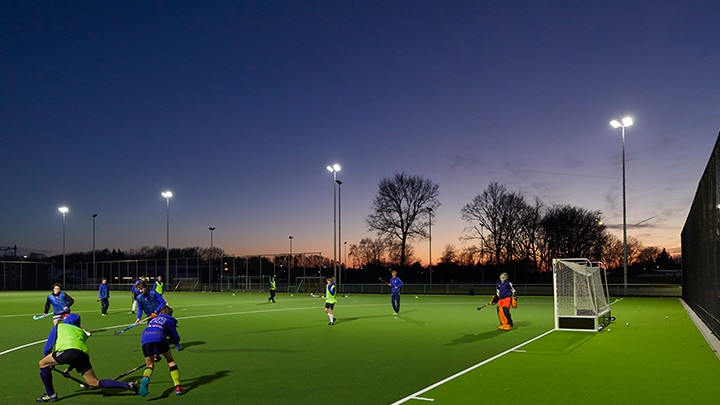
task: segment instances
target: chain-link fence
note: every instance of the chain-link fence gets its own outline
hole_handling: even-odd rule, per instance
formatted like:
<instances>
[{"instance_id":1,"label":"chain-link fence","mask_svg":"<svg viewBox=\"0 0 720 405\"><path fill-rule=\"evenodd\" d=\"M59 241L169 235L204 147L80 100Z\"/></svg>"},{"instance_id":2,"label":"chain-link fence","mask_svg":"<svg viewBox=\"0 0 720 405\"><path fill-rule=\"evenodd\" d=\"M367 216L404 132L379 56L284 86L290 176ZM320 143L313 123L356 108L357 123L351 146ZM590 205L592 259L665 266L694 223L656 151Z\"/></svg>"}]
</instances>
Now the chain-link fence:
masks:
<instances>
[{"instance_id":1,"label":"chain-link fence","mask_svg":"<svg viewBox=\"0 0 720 405\"><path fill-rule=\"evenodd\" d=\"M683 299L708 326L716 336L720 336L720 273L719 269L720 259L720 184L718 176L720 175L720 133L701 179L681 234L683 273Z\"/></svg>"}]
</instances>

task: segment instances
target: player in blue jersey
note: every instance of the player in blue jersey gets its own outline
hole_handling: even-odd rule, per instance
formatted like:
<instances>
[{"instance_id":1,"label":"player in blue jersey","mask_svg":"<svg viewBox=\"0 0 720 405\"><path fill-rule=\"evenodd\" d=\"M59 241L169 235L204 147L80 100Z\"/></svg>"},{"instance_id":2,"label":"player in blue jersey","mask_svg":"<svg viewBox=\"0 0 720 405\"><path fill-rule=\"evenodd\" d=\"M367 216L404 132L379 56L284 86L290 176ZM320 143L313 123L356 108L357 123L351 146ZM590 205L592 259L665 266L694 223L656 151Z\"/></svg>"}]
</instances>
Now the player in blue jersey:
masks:
<instances>
[{"instance_id":1,"label":"player in blue jersey","mask_svg":"<svg viewBox=\"0 0 720 405\"><path fill-rule=\"evenodd\" d=\"M62 323L55 325L49 334L44 349L44 356L39 362L41 380L45 388L45 394L35 401L40 402L53 402L58 399L58 395L54 388L52 376L52 369L57 365L63 364L70 366L62 373L67 376L71 370L76 369L91 387L112 388L131 390L137 393L137 383L127 383L110 379L98 379L91 365L88 347L86 343L87 337L82 328L80 316L76 314L68 314Z\"/></svg>"},{"instance_id":2,"label":"player in blue jersey","mask_svg":"<svg viewBox=\"0 0 720 405\"><path fill-rule=\"evenodd\" d=\"M498 317L501 324L497 329L506 330L511 330L513 326L513 321L510 312L510 308L512 304L512 298L515 296L516 292L512 284L508 279L508 274L504 272L499 277L499 281L496 285L496 297L493 297L493 301L497 300Z\"/></svg>"},{"instance_id":3,"label":"player in blue jersey","mask_svg":"<svg viewBox=\"0 0 720 405\"><path fill-rule=\"evenodd\" d=\"M137 306L137 315L135 325L139 324L142 318L143 312L147 317L155 318L161 309L166 306L166 302L162 295L153 290L149 290L146 281L140 281L135 284L138 291L136 296Z\"/></svg>"},{"instance_id":4,"label":"player in blue jersey","mask_svg":"<svg viewBox=\"0 0 720 405\"><path fill-rule=\"evenodd\" d=\"M140 278L134 282L131 288L132 301L131 304L131 311L134 315L136 308L137 304L136 297L139 292L137 288L137 284L142 281L143 281L147 280L145 276L140 276Z\"/></svg>"},{"instance_id":5,"label":"player in blue jersey","mask_svg":"<svg viewBox=\"0 0 720 405\"><path fill-rule=\"evenodd\" d=\"M51 306L53 310L53 322L55 326L70 313L70 307L74 304L74 299L68 294L61 291L61 283L56 283L52 285L53 290L52 293L48 295L46 301L43 314L48 314Z\"/></svg>"},{"instance_id":6,"label":"player in blue jersey","mask_svg":"<svg viewBox=\"0 0 720 405\"><path fill-rule=\"evenodd\" d=\"M391 279L389 280L389 284L391 288L391 303L394 311L394 315L398 315L400 311L400 294L403 283L401 279L397 275L397 271L391 269Z\"/></svg>"},{"instance_id":7,"label":"player in blue jersey","mask_svg":"<svg viewBox=\"0 0 720 405\"><path fill-rule=\"evenodd\" d=\"M98 299L101 303L101 316L107 316L107 312L109 307L109 298L110 294L109 292L109 288L107 284L107 278L103 277L100 285L98 291Z\"/></svg>"},{"instance_id":8,"label":"player in blue jersey","mask_svg":"<svg viewBox=\"0 0 720 405\"><path fill-rule=\"evenodd\" d=\"M147 326L143 332L141 340L142 350L145 357L146 367L143 373L143 377L140 383L139 394L144 397L148 395L149 391L149 382L154 370L154 366L156 362L161 361L159 355L163 355L168 363L171 377L175 386L175 391L176 395L181 395L186 392L180 382L178 367L170 350L169 343L173 343L178 351L182 350L180 343L180 337L177 331L177 320L172 316L173 310L170 306L165 306L158 311L157 316L149 321Z\"/></svg>"}]
</instances>

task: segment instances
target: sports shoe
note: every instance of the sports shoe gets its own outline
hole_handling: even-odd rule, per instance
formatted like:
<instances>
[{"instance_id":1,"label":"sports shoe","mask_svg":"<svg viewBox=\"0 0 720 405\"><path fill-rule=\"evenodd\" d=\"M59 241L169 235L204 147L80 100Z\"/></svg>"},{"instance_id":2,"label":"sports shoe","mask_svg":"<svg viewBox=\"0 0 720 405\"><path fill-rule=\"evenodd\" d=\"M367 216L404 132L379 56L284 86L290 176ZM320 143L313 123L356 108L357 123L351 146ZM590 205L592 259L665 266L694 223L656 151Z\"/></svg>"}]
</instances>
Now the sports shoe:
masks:
<instances>
[{"instance_id":1,"label":"sports shoe","mask_svg":"<svg viewBox=\"0 0 720 405\"><path fill-rule=\"evenodd\" d=\"M136 394L138 394L138 386L137 382L130 382L129 384L128 382L129 389L135 393Z\"/></svg>"},{"instance_id":2,"label":"sports shoe","mask_svg":"<svg viewBox=\"0 0 720 405\"><path fill-rule=\"evenodd\" d=\"M178 395L182 395L186 393L187 392L181 385L177 385L176 387L175 385L175 394Z\"/></svg>"},{"instance_id":3,"label":"sports shoe","mask_svg":"<svg viewBox=\"0 0 720 405\"><path fill-rule=\"evenodd\" d=\"M393 312L393 315L396 316L399 314L397 312Z\"/></svg>"},{"instance_id":4,"label":"sports shoe","mask_svg":"<svg viewBox=\"0 0 720 405\"><path fill-rule=\"evenodd\" d=\"M508 325L500 325L497 329L504 330L508 331L512 329L512 326Z\"/></svg>"},{"instance_id":5,"label":"sports shoe","mask_svg":"<svg viewBox=\"0 0 720 405\"><path fill-rule=\"evenodd\" d=\"M42 402L40 403L51 402L55 402L58 398L58 397L57 393L53 393L55 394L49 395L46 394L36 399L36 402Z\"/></svg>"},{"instance_id":6,"label":"sports shoe","mask_svg":"<svg viewBox=\"0 0 720 405\"><path fill-rule=\"evenodd\" d=\"M139 395L143 397L147 396L149 392L149 378L144 376L141 380L139 390Z\"/></svg>"}]
</instances>

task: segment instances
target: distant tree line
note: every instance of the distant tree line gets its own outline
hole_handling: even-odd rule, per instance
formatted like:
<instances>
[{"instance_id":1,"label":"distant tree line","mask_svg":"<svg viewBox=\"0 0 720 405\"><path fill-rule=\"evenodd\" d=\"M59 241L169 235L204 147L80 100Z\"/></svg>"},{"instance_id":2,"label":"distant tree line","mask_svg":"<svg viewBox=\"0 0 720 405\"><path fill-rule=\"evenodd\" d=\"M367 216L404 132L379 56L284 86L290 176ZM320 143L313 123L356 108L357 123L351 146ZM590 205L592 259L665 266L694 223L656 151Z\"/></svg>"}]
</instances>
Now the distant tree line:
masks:
<instances>
[{"instance_id":1,"label":"distant tree line","mask_svg":"<svg viewBox=\"0 0 720 405\"><path fill-rule=\"evenodd\" d=\"M368 230L377 233L375 238L364 238L357 243L349 245L349 262L342 265L346 282L367 282L386 276L389 268L402 269L405 282L473 282L494 280L499 272L507 271L515 281L548 281L552 268L552 258L584 258L602 262L611 270L623 269L623 243L619 238L609 232L602 220L602 213L568 205L545 206L538 197L529 202L521 193L509 191L504 185L494 182L461 208L459 215L468 225L458 239L465 245L459 248L453 244L446 244L435 265L423 266L418 262L411 242L430 239L435 210L440 206L438 185L421 176L399 173L380 181L371 211L366 220ZM663 248L645 246L631 235L627 244L628 266L633 276L655 269L671 270L680 268L679 263ZM95 261L111 261L135 259L166 259L166 247L156 246L127 251L105 249L96 251ZM212 257L219 258L226 254L221 248L190 247L170 250L170 259L197 258L207 261ZM66 254L67 264L93 261L92 252ZM319 268L332 268L332 260L319 256L310 258ZM289 258L278 257L275 264L287 267ZM48 260L42 255L31 255L30 260ZM54 262L62 261L61 255L48 258ZM299 266L294 261L292 267Z\"/></svg>"}]
</instances>

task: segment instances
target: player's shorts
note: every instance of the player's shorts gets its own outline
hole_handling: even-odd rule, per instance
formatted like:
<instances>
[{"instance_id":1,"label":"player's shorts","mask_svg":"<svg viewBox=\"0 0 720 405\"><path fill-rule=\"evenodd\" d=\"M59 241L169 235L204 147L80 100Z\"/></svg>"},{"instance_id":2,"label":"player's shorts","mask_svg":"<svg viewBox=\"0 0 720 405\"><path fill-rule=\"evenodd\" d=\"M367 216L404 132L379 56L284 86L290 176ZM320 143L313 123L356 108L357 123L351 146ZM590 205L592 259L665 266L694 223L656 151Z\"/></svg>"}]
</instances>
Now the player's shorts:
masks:
<instances>
[{"instance_id":1,"label":"player's shorts","mask_svg":"<svg viewBox=\"0 0 720 405\"><path fill-rule=\"evenodd\" d=\"M66 349L68 350L53 352L52 355L53 359L59 364L68 365L73 367L82 374L93 368L88 354L78 349Z\"/></svg>"},{"instance_id":2,"label":"player's shorts","mask_svg":"<svg viewBox=\"0 0 720 405\"><path fill-rule=\"evenodd\" d=\"M170 347L167 341L162 342L148 343L142 345L143 356L148 357L155 358L155 357L170 351Z\"/></svg>"},{"instance_id":3,"label":"player's shorts","mask_svg":"<svg viewBox=\"0 0 720 405\"><path fill-rule=\"evenodd\" d=\"M69 315L69 312L65 312L67 313L58 314L54 314L53 316L53 320L54 322L58 322L62 320L68 315Z\"/></svg>"},{"instance_id":4,"label":"player's shorts","mask_svg":"<svg viewBox=\"0 0 720 405\"><path fill-rule=\"evenodd\" d=\"M511 306L511 301L512 297L505 297L507 298L500 299L498 302L498 307L503 308L510 308Z\"/></svg>"},{"instance_id":5,"label":"player's shorts","mask_svg":"<svg viewBox=\"0 0 720 405\"><path fill-rule=\"evenodd\" d=\"M332 309L330 310L334 309L334 305L336 304L333 303L325 303L325 308L328 309Z\"/></svg>"}]
</instances>

